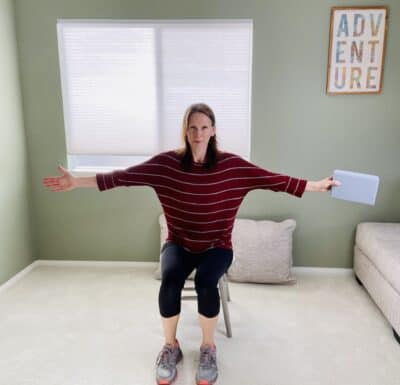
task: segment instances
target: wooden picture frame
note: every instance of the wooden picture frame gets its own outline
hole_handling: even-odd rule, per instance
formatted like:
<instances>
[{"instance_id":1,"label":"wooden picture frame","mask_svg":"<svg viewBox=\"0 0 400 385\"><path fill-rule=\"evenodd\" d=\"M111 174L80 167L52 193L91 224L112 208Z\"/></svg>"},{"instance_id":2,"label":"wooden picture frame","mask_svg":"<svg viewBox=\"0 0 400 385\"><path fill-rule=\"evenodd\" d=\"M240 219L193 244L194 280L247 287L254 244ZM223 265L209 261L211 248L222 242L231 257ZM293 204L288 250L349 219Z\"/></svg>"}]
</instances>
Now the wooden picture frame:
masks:
<instances>
[{"instance_id":1,"label":"wooden picture frame","mask_svg":"<svg viewBox=\"0 0 400 385\"><path fill-rule=\"evenodd\" d=\"M359 6L355 7L331 7L330 28L326 90L327 95L346 94L380 94L382 90L383 74L387 35L387 23L389 10L387 6Z\"/></svg>"}]
</instances>

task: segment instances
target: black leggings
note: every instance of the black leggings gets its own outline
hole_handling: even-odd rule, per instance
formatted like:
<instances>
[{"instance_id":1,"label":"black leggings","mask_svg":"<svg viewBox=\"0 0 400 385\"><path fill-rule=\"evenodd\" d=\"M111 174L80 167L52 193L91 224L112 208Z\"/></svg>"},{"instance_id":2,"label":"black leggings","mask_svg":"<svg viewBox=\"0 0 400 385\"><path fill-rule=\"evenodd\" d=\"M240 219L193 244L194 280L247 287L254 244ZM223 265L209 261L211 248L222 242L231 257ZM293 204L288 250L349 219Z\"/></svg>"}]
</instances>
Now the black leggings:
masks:
<instances>
[{"instance_id":1,"label":"black leggings","mask_svg":"<svg viewBox=\"0 0 400 385\"><path fill-rule=\"evenodd\" d=\"M172 241L168 241L163 246L161 253L161 263L162 281L159 293L159 305L161 317L171 317L179 314L181 310L181 292L184 286L185 281L192 271L196 268L195 281L195 288L197 293L198 307L198 313L209 318L217 316L220 309L220 299L217 285L220 278L227 270L232 263L233 253L231 249L217 248L213 248L201 253L192 253Z\"/></svg>"}]
</instances>

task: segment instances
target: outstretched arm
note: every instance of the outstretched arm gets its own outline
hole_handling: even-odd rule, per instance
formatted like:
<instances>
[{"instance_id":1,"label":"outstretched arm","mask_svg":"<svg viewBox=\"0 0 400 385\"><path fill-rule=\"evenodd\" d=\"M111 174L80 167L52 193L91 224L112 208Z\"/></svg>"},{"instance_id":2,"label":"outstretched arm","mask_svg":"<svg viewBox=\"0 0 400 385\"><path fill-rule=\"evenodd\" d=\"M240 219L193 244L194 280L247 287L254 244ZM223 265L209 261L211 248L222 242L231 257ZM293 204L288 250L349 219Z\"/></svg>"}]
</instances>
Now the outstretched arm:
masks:
<instances>
[{"instance_id":1,"label":"outstretched arm","mask_svg":"<svg viewBox=\"0 0 400 385\"><path fill-rule=\"evenodd\" d=\"M275 191L279 191L288 193L297 197L301 197L305 191L321 192L325 192L330 190L332 186L340 186L340 181L333 180L333 176L317 181L309 181L305 179L293 177L285 174L277 173L262 168L238 156L233 156L231 161L233 169L235 166L237 170L241 169L241 176L246 178L246 184L250 190L259 188L264 189L269 189Z\"/></svg>"},{"instance_id":2,"label":"outstretched arm","mask_svg":"<svg viewBox=\"0 0 400 385\"><path fill-rule=\"evenodd\" d=\"M307 181L305 191L314 192L326 192L330 190L331 190L332 186L340 186L341 184L339 181L335 180L334 181L332 176L331 176L318 181Z\"/></svg>"},{"instance_id":3,"label":"outstretched arm","mask_svg":"<svg viewBox=\"0 0 400 385\"><path fill-rule=\"evenodd\" d=\"M43 184L54 192L69 191L77 188L84 187L97 188L100 192L117 187L124 186L152 186L157 182L159 177L162 172L159 167L162 162L162 153L154 156L145 162L123 169L119 169L105 173L96 173L96 175L88 177L73 177L70 172L59 165L58 170L64 175L55 177L49 177L43 178Z\"/></svg>"},{"instance_id":4,"label":"outstretched arm","mask_svg":"<svg viewBox=\"0 0 400 385\"><path fill-rule=\"evenodd\" d=\"M47 187L53 192L61 192L70 191L77 188L86 187L97 187L96 177L76 177L72 176L70 172L59 165L58 170L64 175L53 177L47 177L43 178L43 184Z\"/></svg>"}]
</instances>

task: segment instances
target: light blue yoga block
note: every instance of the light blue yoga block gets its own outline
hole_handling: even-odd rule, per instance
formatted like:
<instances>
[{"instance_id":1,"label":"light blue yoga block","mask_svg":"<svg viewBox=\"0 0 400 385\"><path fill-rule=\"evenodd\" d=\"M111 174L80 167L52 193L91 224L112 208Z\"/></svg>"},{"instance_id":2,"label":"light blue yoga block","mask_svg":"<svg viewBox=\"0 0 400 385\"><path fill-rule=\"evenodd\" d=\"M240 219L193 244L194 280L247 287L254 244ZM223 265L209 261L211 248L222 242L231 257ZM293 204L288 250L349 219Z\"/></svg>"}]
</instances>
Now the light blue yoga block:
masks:
<instances>
[{"instance_id":1,"label":"light blue yoga block","mask_svg":"<svg viewBox=\"0 0 400 385\"><path fill-rule=\"evenodd\" d=\"M341 186L332 186L331 191L331 195L333 198L356 202L371 205L375 204L379 183L379 178L378 176L343 170L334 170L333 176L334 180L338 180L341 184Z\"/></svg>"}]
</instances>

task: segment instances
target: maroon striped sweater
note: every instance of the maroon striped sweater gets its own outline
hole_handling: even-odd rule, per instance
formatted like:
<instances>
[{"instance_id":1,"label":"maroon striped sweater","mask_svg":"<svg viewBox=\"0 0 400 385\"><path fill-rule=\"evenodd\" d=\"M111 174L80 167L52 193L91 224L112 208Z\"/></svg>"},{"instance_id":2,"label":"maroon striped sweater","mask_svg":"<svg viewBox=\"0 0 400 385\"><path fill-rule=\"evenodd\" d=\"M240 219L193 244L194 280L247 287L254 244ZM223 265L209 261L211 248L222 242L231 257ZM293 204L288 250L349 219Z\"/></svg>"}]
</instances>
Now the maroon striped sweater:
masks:
<instances>
[{"instance_id":1,"label":"maroon striped sweater","mask_svg":"<svg viewBox=\"0 0 400 385\"><path fill-rule=\"evenodd\" d=\"M255 189L266 189L285 192L301 198L304 192L307 180L272 172L257 166L232 153L220 153L216 168L209 170L205 169L202 164L194 163L190 172L184 171L181 166L180 155L173 151L169 151L158 154L145 162L128 168L124 170L118 170L108 173L96 173L97 188L102 191L120 186L150 186L155 190L164 211L168 227L168 240L173 240L191 252L201 252L213 247L232 248L231 237L235 217L242 201L248 192Z\"/></svg>"}]
</instances>

